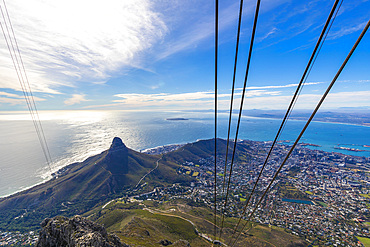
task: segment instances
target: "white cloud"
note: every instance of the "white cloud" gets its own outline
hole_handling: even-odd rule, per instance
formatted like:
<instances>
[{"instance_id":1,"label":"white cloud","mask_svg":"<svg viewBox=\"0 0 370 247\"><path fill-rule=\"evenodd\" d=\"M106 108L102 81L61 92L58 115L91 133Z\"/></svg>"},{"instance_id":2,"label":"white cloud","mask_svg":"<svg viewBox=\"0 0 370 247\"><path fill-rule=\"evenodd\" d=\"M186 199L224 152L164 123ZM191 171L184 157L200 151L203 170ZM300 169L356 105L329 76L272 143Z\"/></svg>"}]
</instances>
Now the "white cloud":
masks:
<instances>
[{"instance_id":1,"label":"white cloud","mask_svg":"<svg viewBox=\"0 0 370 247\"><path fill-rule=\"evenodd\" d=\"M68 105L81 104L79 103L86 101L90 101L86 99L85 100L85 95L83 94L73 94L72 97L64 101L64 104Z\"/></svg>"},{"instance_id":2,"label":"white cloud","mask_svg":"<svg viewBox=\"0 0 370 247\"><path fill-rule=\"evenodd\" d=\"M170 20L169 24L181 22L183 24L179 26L175 25L174 30L180 30L180 34L176 35L175 39L169 39L163 44L163 48L158 50L157 59L163 59L179 52L198 48L206 39L207 43L207 47L215 43L210 40L214 38L215 24L214 9L215 7L213 2L208 0L189 0L185 1L171 0L162 0L161 2L169 3L174 7L169 7L165 14ZM221 33L219 42L221 44L226 40L230 39L235 40L236 28L238 22L239 6L239 1L226 1L220 4L219 15L219 31L220 33L230 28L235 28L235 33L233 32L231 37L226 37ZM255 11L256 2L253 0L244 0L243 14L242 37L244 32L249 34L250 33L245 31L250 27L244 23L246 19L252 17ZM260 11L262 13L268 12L289 1L290 0L266 0L262 5ZM172 12L172 14L177 16L173 16L168 12ZM274 32L277 30L270 30Z\"/></svg>"},{"instance_id":3,"label":"white cloud","mask_svg":"<svg viewBox=\"0 0 370 247\"><path fill-rule=\"evenodd\" d=\"M279 91L274 91L258 90L247 90L245 96L248 97L258 97L266 95L279 95L282 93ZM238 93L234 95L240 95L240 97L242 93Z\"/></svg>"},{"instance_id":4,"label":"white cloud","mask_svg":"<svg viewBox=\"0 0 370 247\"><path fill-rule=\"evenodd\" d=\"M135 104L139 105L143 103L149 103L151 104L156 103L160 103L164 105L169 104L176 102L177 103L181 103L187 101L202 101L212 99L214 99L214 92L194 92L190 93L172 94L167 93L153 94L118 94L113 96L123 98L119 100L115 100L112 102L130 104ZM279 91L269 92L262 90L253 90L246 92L246 97L256 97L264 95L279 95L280 93ZM231 94L218 94L217 98L230 98ZM235 96L241 96L241 93L236 93Z\"/></svg>"},{"instance_id":5,"label":"white cloud","mask_svg":"<svg viewBox=\"0 0 370 247\"><path fill-rule=\"evenodd\" d=\"M367 21L361 23L356 25L340 27L342 28L340 30L329 33L329 35L328 39L336 39L346 35L348 35L352 33L356 32L363 29L365 26L367 22Z\"/></svg>"},{"instance_id":6,"label":"white cloud","mask_svg":"<svg viewBox=\"0 0 370 247\"><path fill-rule=\"evenodd\" d=\"M128 94L118 94L113 96L121 98L113 101L115 103L106 105L94 106L90 106L86 108L116 107L123 106L127 108L141 108L139 107L162 108L185 109L206 109L213 108L214 102L214 92L193 92L189 93L172 94L168 93L150 94L134 94L136 93ZM279 91L253 90L246 92L246 97L260 97L268 95L271 96L280 94ZM231 94L218 94L218 99L221 106L225 105L225 110L228 106ZM241 93L235 93L235 101L234 99L235 106L239 105Z\"/></svg>"},{"instance_id":7,"label":"white cloud","mask_svg":"<svg viewBox=\"0 0 370 247\"><path fill-rule=\"evenodd\" d=\"M19 98L17 99L22 98L23 100L23 97L19 95L5 92L0 92L0 96L4 96L14 98Z\"/></svg>"},{"instance_id":8,"label":"white cloud","mask_svg":"<svg viewBox=\"0 0 370 247\"><path fill-rule=\"evenodd\" d=\"M4 103L12 105L18 105L25 104L25 101L21 99L12 98L0 97L0 103Z\"/></svg>"},{"instance_id":9,"label":"white cloud","mask_svg":"<svg viewBox=\"0 0 370 247\"><path fill-rule=\"evenodd\" d=\"M69 0L57 0L53 1L31 0L26 1L15 0L8 2L8 8L18 42L33 91L37 92L58 93L57 86L73 86L76 81L90 81L105 82L114 73L125 66L130 66L136 62L135 58L143 51L150 48L153 44L160 40L167 31L166 27L159 14L153 11L151 0L127 0L123 1L117 0L99 1L83 0L79 1ZM9 88L20 91L20 88L4 39L0 38L0 88Z\"/></svg>"},{"instance_id":10,"label":"white cloud","mask_svg":"<svg viewBox=\"0 0 370 247\"><path fill-rule=\"evenodd\" d=\"M261 37L259 38L259 42L263 41L264 40L275 33L277 32L275 31L279 30L275 27L274 26L271 30Z\"/></svg>"},{"instance_id":11,"label":"white cloud","mask_svg":"<svg viewBox=\"0 0 370 247\"><path fill-rule=\"evenodd\" d=\"M247 87L246 90L251 90L268 89L274 89L283 88L296 87L299 85L297 84L289 84L285 85L281 85L267 86ZM309 82L311 83L306 83L304 84L305 86L310 85L315 85L323 83L324 82ZM243 90L243 88L238 88L235 90Z\"/></svg>"},{"instance_id":12,"label":"white cloud","mask_svg":"<svg viewBox=\"0 0 370 247\"><path fill-rule=\"evenodd\" d=\"M132 104L136 104L140 105L142 103L155 103L160 102L165 104L166 103L181 102L191 100L198 100L211 99L214 97L214 93L210 92L196 92L192 93L172 94L163 93L157 94L118 94L113 96L121 98L123 99L117 100L112 101L118 103ZM220 96L223 97L223 95Z\"/></svg>"},{"instance_id":13,"label":"white cloud","mask_svg":"<svg viewBox=\"0 0 370 247\"><path fill-rule=\"evenodd\" d=\"M172 94L120 94L114 95L122 99L112 101L115 103L101 106L92 106L88 108L111 107L116 107L123 106L127 108L138 108L142 107L184 109L212 109L214 104L214 92L192 92L194 93ZM292 95L283 95L278 91L252 90L247 93L244 108L247 109L286 109L291 101ZM341 92L329 94L322 107L325 108L336 108L346 106L352 107L365 106L370 106L369 97L370 99L370 91L357 91L355 92ZM310 94L301 94L296 104L295 108L300 109L314 109L322 94ZM230 94L218 94L219 109L228 109L230 102ZM234 109L239 109L240 99L240 93L237 93L234 103Z\"/></svg>"},{"instance_id":14,"label":"white cloud","mask_svg":"<svg viewBox=\"0 0 370 247\"><path fill-rule=\"evenodd\" d=\"M370 91L357 91L353 92L345 92L331 93L328 95L321 108L327 108L350 107L370 107L370 103L369 101L370 95ZM255 97L246 99L247 104L244 108L253 109L264 109L262 108L270 109L286 109L291 100L292 96L286 96L281 95L277 96ZM313 110L316 106L322 95L320 94L301 94L295 106L296 109L311 109Z\"/></svg>"},{"instance_id":15,"label":"white cloud","mask_svg":"<svg viewBox=\"0 0 370 247\"><path fill-rule=\"evenodd\" d=\"M3 103L13 105L19 105L26 104L26 100L25 100L24 96L19 95L11 93L3 92L0 91L0 103ZM45 99L37 97L33 97L34 102L39 101L45 101ZM26 97L30 98L29 96Z\"/></svg>"}]
</instances>

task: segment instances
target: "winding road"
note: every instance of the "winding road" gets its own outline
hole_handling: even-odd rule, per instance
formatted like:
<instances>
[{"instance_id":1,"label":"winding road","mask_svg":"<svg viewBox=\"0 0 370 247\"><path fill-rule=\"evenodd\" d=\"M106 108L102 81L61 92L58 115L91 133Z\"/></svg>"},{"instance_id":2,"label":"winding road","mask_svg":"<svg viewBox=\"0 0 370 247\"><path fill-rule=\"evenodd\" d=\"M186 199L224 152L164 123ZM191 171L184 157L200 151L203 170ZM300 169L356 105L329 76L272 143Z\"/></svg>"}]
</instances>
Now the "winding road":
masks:
<instances>
[{"instance_id":1,"label":"winding road","mask_svg":"<svg viewBox=\"0 0 370 247\"><path fill-rule=\"evenodd\" d=\"M159 164L159 162L162 158L163 157L159 158L156 162L156 167L151 170L140 179L134 188L137 188L143 179L152 172L156 169L158 168Z\"/></svg>"}]
</instances>

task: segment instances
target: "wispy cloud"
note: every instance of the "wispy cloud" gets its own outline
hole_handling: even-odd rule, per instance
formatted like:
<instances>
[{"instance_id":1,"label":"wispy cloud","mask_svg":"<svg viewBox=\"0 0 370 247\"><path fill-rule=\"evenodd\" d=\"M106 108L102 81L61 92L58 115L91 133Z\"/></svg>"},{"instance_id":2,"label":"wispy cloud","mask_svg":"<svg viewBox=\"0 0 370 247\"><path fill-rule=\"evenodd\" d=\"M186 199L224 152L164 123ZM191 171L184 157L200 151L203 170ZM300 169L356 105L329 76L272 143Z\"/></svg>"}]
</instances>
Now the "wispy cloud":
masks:
<instances>
[{"instance_id":1,"label":"wispy cloud","mask_svg":"<svg viewBox=\"0 0 370 247\"><path fill-rule=\"evenodd\" d=\"M25 104L25 101L24 100L12 98L0 97L0 103L4 103L9 104L15 106L13 105L18 105Z\"/></svg>"},{"instance_id":2,"label":"wispy cloud","mask_svg":"<svg viewBox=\"0 0 370 247\"><path fill-rule=\"evenodd\" d=\"M192 100L200 100L211 99L214 97L214 93L210 92L196 92L192 93L170 94L166 93L154 94L118 94L113 96L121 98L121 99L112 101L118 103L135 104L139 105L143 103L151 103L149 104L157 103L161 103L166 104L176 102L182 102ZM219 97L227 97L228 94L224 95L219 95Z\"/></svg>"},{"instance_id":3,"label":"wispy cloud","mask_svg":"<svg viewBox=\"0 0 370 247\"><path fill-rule=\"evenodd\" d=\"M138 93L118 94L113 96L121 99L112 100L112 103L101 105L95 105L85 106L84 109L90 109L107 108L116 109L120 107L131 108L136 109L144 107L163 109L203 109L212 108L214 104L214 92L210 91L206 91L202 92L180 93L177 94L171 93L145 94ZM280 91L251 90L246 93L246 97L253 97L272 96L281 95ZM225 102L229 103L231 94L219 93L218 98L220 103ZM240 101L241 92L236 92L234 102L236 106Z\"/></svg>"},{"instance_id":4,"label":"wispy cloud","mask_svg":"<svg viewBox=\"0 0 370 247\"><path fill-rule=\"evenodd\" d=\"M285 88L296 87L299 85L297 84L289 84L285 85L279 85L267 86L247 87L247 90L251 90L268 89L272 89ZM304 84L305 86L312 85L317 85L322 83L324 82L309 82ZM242 90L242 88L238 88L235 90Z\"/></svg>"},{"instance_id":5,"label":"wispy cloud","mask_svg":"<svg viewBox=\"0 0 370 247\"><path fill-rule=\"evenodd\" d=\"M367 22L368 21L366 21L359 24L350 26L346 26L342 27L337 31L336 31L329 33L329 35L328 39L336 39L346 35L348 35L363 29L365 26Z\"/></svg>"},{"instance_id":6,"label":"wispy cloud","mask_svg":"<svg viewBox=\"0 0 370 247\"><path fill-rule=\"evenodd\" d=\"M24 98L22 96L15 94L4 92L0 92L0 96L4 96L14 98L20 99L18 98Z\"/></svg>"},{"instance_id":7,"label":"wispy cloud","mask_svg":"<svg viewBox=\"0 0 370 247\"><path fill-rule=\"evenodd\" d=\"M164 84L165 83L161 82L150 86L151 89L154 90L164 86Z\"/></svg>"},{"instance_id":8,"label":"wispy cloud","mask_svg":"<svg viewBox=\"0 0 370 247\"><path fill-rule=\"evenodd\" d=\"M24 60L31 84L33 90L37 92L58 93L57 88L61 86L74 86L75 81L104 82L122 67L130 65L139 53L149 48L155 43L160 40L167 31L166 25L162 20L160 15L152 10L152 3L148 0L132 0L122 1L118 0L100 1L84 1L62 0L47 2L40 0L31 0L27 1L16 0L8 2L8 7ZM20 87L17 82L16 76L4 40L0 38L0 88L9 88L20 91Z\"/></svg>"},{"instance_id":9,"label":"wispy cloud","mask_svg":"<svg viewBox=\"0 0 370 247\"><path fill-rule=\"evenodd\" d=\"M179 37L174 40L168 40L167 44L163 48L157 56L157 59L163 59L176 53L189 49L197 47L200 42L213 36L214 32L214 19L213 15L207 15L202 17L191 25L185 22L186 25L183 28L182 33ZM220 11L220 16L223 16L222 21L220 24L220 30L224 29L230 26L236 20L237 16L237 11L238 7L237 3L235 3L230 5L226 8Z\"/></svg>"},{"instance_id":10,"label":"wispy cloud","mask_svg":"<svg viewBox=\"0 0 370 247\"><path fill-rule=\"evenodd\" d=\"M215 98L214 92L191 92L193 93L170 94L171 93L149 94L118 94L113 96L121 98L121 99L112 101L117 103L134 104L141 105L139 104L148 103L152 104L159 103L164 105L168 104L185 102L190 100L192 101L196 100L198 101L202 101ZM271 92L263 90L252 90L247 93L247 97L257 97L265 95L279 95L280 93L279 91L275 91ZM226 98L230 98L230 94L218 94L218 99ZM236 93L235 96L241 96L241 93Z\"/></svg>"},{"instance_id":11,"label":"wispy cloud","mask_svg":"<svg viewBox=\"0 0 370 247\"><path fill-rule=\"evenodd\" d=\"M159 52L156 59L164 59L176 53L186 50L194 49L198 47L200 43L213 37L214 33L214 5L209 6L209 1L205 0L201 1L191 1L192 8L198 8L207 9L204 7L211 7L211 11L198 17L196 20L190 20L194 17L184 15L182 18L188 18L189 20L183 19L184 25L181 29L182 34L173 40L168 40L165 46ZM219 17L219 31L221 32L231 27L236 27L238 18L239 8L239 1L229 1L227 5L220 9ZM267 12L289 1L290 0L266 0L261 8L261 12ZM243 19L247 19L253 15L256 2L252 0L248 0L244 2L243 15ZM277 29L272 28L265 36L264 39L273 34ZM241 29L245 31L248 27L245 26ZM234 40L234 32L232 37ZM186 8L186 5L181 7ZM190 13L194 15L194 12Z\"/></svg>"},{"instance_id":12,"label":"wispy cloud","mask_svg":"<svg viewBox=\"0 0 370 247\"><path fill-rule=\"evenodd\" d=\"M86 99L84 94L73 94L72 97L64 101L64 104L68 105L72 105L79 104L82 102L86 101L90 101Z\"/></svg>"},{"instance_id":13,"label":"wispy cloud","mask_svg":"<svg viewBox=\"0 0 370 247\"><path fill-rule=\"evenodd\" d=\"M275 31L279 30L275 27L274 27L264 35L257 40L260 42L264 40L275 33L277 32Z\"/></svg>"},{"instance_id":14,"label":"wispy cloud","mask_svg":"<svg viewBox=\"0 0 370 247\"><path fill-rule=\"evenodd\" d=\"M91 106L85 108L119 108L123 107L126 109L148 108L173 109L212 109L214 105L214 92L191 92L193 93L171 94L164 93L156 94L118 94L113 96L120 98L114 101L110 104ZM291 100L291 95L283 95L278 91L252 90L247 93L244 108L247 109L286 109ZM370 106L369 97L370 99L370 91L356 91L354 92L343 92L331 93L325 101L322 108L336 108L346 106L356 107L361 106ZM296 104L295 108L300 109L313 109L316 105L322 95L311 93L309 94L301 94ZM230 102L230 94L218 94L219 104L219 109L228 110ZM235 106L239 106L240 102L239 92L234 102Z\"/></svg>"},{"instance_id":15,"label":"wispy cloud","mask_svg":"<svg viewBox=\"0 0 370 247\"><path fill-rule=\"evenodd\" d=\"M370 98L370 91L358 91L354 92L343 92L333 93L329 94L327 98L321 108L325 109L326 108L351 107L364 107L362 106L370 107L370 103L368 99ZM260 97L248 98L248 103L245 108L248 109L258 108L261 109L265 108L268 109L286 109L291 99L291 96L286 96L280 95L282 96ZM313 109L317 104L322 95L320 94L301 94L295 106L296 109Z\"/></svg>"},{"instance_id":16,"label":"wispy cloud","mask_svg":"<svg viewBox=\"0 0 370 247\"><path fill-rule=\"evenodd\" d=\"M25 106L26 102L24 96L19 95L11 93L5 92L0 92L0 103L4 103L9 104L14 106L15 105L20 105L24 104ZM33 97L33 100L36 101L45 101L45 99L37 97Z\"/></svg>"}]
</instances>

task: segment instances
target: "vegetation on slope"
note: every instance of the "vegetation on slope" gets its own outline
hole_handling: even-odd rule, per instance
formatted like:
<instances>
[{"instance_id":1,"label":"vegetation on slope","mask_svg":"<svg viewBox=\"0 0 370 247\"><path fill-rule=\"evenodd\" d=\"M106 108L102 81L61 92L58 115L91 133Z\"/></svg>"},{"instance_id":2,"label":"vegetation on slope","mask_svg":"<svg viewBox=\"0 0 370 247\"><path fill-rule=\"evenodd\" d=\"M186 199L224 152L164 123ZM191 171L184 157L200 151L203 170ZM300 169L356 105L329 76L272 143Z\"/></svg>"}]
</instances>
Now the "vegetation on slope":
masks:
<instances>
[{"instance_id":1,"label":"vegetation on slope","mask_svg":"<svg viewBox=\"0 0 370 247\"><path fill-rule=\"evenodd\" d=\"M127 196L127 194L132 192L136 184L144 175L153 170L147 177L148 184L144 189L148 191L157 186L166 186L176 183L187 184L194 180L194 178L177 173L178 165L173 162L160 161L160 165L154 170L161 156L144 154L127 148L121 143L120 150L115 150L116 146L112 145L111 149L89 158L83 162L70 165L63 169L63 173L59 173L58 176L47 182L16 194L5 198L0 199L0 230L22 230L26 231L38 229L40 223L44 218L51 217L58 215L70 216L83 213L114 198Z\"/></svg>"},{"instance_id":2,"label":"vegetation on slope","mask_svg":"<svg viewBox=\"0 0 370 247\"><path fill-rule=\"evenodd\" d=\"M167 240L173 243L181 239L189 242L191 246L209 246L210 242L200 234L213 238L213 214L211 210L204 206L191 206L192 203L183 199L176 199L164 203L160 203L153 201L133 202L125 203L119 200L112 202L104 208L97 208L85 214L89 218L107 227L108 231L117 235L124 242L132 245L149 246L161 246L159 241ZM301 239L286 232L281 228L253 223L247 225L248 231L241 235L236 246L306 246L307 244ZM230 238L237 223L238 219L226 217L221 241L227 243L231 240ZM221 219L218 215L218 223Z\"/></svg>"}]
</instances>

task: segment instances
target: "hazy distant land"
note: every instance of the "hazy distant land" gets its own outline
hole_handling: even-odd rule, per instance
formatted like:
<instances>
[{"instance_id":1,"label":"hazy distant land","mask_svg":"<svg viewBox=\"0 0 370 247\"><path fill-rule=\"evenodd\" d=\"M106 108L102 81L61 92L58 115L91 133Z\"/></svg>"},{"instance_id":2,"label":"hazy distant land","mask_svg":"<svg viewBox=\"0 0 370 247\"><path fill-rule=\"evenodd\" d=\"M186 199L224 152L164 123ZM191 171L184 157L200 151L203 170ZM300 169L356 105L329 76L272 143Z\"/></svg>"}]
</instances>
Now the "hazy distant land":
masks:
<instances>
[{"instance_id":1,"label":"hazy distant land","mask_svg":"<svg viewBox=\"0 0 370 247\"><path fill-rule=\"evenodd\" d=\"M184 118L168 118L165 120L172 121L185 121L190 119Z\"/></svg>"},{"instance_id":2,"label":"hazy distant land","mask_svg":"<svg viewBox=\"0 0 370 247\"><path fill-rule=\"evenodd\" d=\"M326 111L318 112L315 117L314 121L326 122L337 123L352 124L366 126L370 126L370 111L360 111L345 109L347 110L333 111ZM264 111L260 110L252 110L250 111L246 111L244 115L255 117L269 118L280 119L284 116L285 112L283 111L276 111L268 110ZM289 119L296 120L302 120L306 121L312 112L310 111L299 111L297 112L293 112Z\"/></svg>"},{"instance_id":3,"label":"hazy distant land","mask_svg":"<svg viewBox=\"0 0 370 247\"><path fill-rule=\"evenodd\" d=\"M323 122L338 123L358 125L365 126L370 126L370 109L348 108L343 108L330 111L319 111L314 118L313 121ZM243 113L244 116L261 118L282 119L285 114L285 110L267 110L253 109L251 110L244 110ZM294 120L300 120L305 121L309 118L313 111L305 110L296 110L298 111L293 111L289 118L289 119ZM191 111L194 112L212 112L215 110L205 110L203 111ZM219 110L219 113L228 113L228 110ZM238 111L234 110L233 114L238 114Z\"/></svg>"},{"instance_id":4,"label":"hazy distant land","mask_svg":"<svg viewBox=\"0 0 370 247\"><path fill-rule=\"evenodd\" d=\"M370 109L364 108L352 108L343 108L331 110L323 110L318 112L312 121L322 122L339 123L357 125L366 126L370 126ZM244 110L243 113L244 116L261 118L280 119L284 117L286 110L269 110L253 109L251 110ZM312 113L312 110L293 110L292 114L290 115L289 119L294 120L300 120L305 121L309 118ZM209 110L191 110L191 112L212 112L215 110L211 109ZM218 113L228 113L230 110L219 110ZM232 114L238 114L238 110L234 110Z\"/></svg>"}]
</instances>

